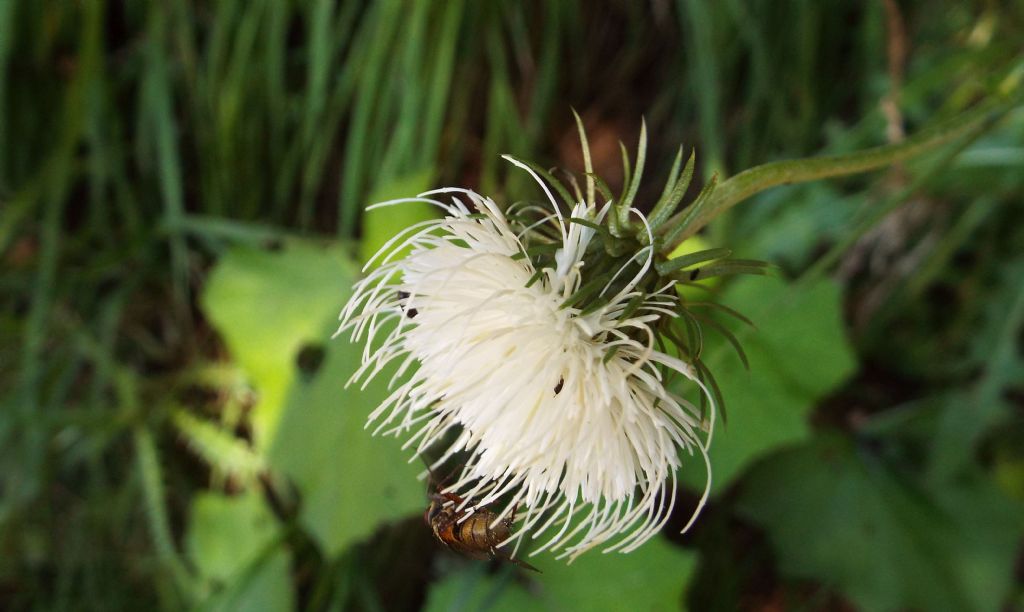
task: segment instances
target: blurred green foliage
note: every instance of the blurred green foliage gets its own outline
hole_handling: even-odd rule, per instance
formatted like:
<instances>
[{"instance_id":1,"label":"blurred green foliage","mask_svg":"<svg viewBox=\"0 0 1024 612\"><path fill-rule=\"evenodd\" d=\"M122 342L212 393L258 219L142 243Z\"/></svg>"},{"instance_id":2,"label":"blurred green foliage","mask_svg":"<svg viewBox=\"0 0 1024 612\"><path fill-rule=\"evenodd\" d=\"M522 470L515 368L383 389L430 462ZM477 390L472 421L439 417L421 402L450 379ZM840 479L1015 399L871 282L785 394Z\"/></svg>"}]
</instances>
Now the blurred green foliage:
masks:
<instances>
[{"instance_id":1,"label":"blurred green foliage","mask_svg":"<svg viewBox=\"0 0 1024 612\"><path fill-rule=\"evenodd\" d=\"M492 576L484 576L480 569L449 574L432 589L425 609L431 612L490 609L507 611L529 609L552 611L575 609L599 611L610 611L628 609L651 610L673 609L679 607L696 563L695 555L661 540L655 540L627 556L613 555L584 555L570 565L551 563L545 566L542 591L531 593L527 585L516 581L510 566Z\"/></svg>"},{"instance_id":2,"label":"blurred green foliage","mask_svg":"<svg viewBox=\"0 0 1024 612\"><path fill-rule=\"evenodd\" d=\"M958 610L1000 609L1012 578L1010 570L1022 531L1019 508L1013 508L991 484L978 477L928 488L914 481L905 465L887 465L883 458L860 452L850 441L821 435L816 441L780 452L750 472L739 503L740 513L767 530L778 552L781 571L817 578L848 595L853 602L869 610L902 607L925 610L949 609Z\"/></svg>"},{"instance_id":3,"label":"blurred green foliage","mask_svg":"<svg viewBox=\"0 0 1024 612\"><path fill-rule=\"evenodd\" d=\"M855 362L842 328L839 288L829 281L819 281L813 285L796 288L778 279L744 279L731 285L721 296L722 302L744 314L756 328L737 321L732 326L746 356L747 365L737 359L732 347L723 343L715 346L707 360L721 388L728 413L716 436L710 452L713 469L712 491L724 491L751 464L766 453L812 436L808 415L822 398L849 378L854 372ZM691 470L685 473L690 479L698 470Z\"/></svg>"},{"instance_id":4,"label":"blurred green foliage","mask_svg":"<svg viewBox=\"0 0 1024 612\"><path fill-rule=\"evenodd\" d=\"M396 440L370 437L362 425L385 388L342 389L362 349L329 335L363 260L394 233L431 213L416 206L362 214L365 205L440 185L472 186L502 202L539 197L529 179L500 160L501 153L581 171L570 105L584 116L598 173L620 188L618 138L632 148L643 114L652 134L647 173L666 173L679 142L698 148L699 175L730 174L773 159L852 151L894 140L964 110L1024 72L1024 5L1000 1L688 0L648 2L173 1L148 3L0 0L0 607L7 609L523 609L847 609L994 610L1024 607L1021 535L1024 524L1024 111L1018 108L982 136L889 170L851 179L774 189L720 217L703 236L710 244L780 264L785 278L726 284L713 298L752 316L756 330L720 319L743 338L751 370L709 334L706 347L730 410L715 445L714 498L691 533L677 535L703 484L687 463L676 518L661 537L628 556L592 554L567 567L541 555L541 575L463 560L438 550L421 521L426 489ZM639 191L640 203L657 199L654 179Z\"/></svg>"}]
</instances>

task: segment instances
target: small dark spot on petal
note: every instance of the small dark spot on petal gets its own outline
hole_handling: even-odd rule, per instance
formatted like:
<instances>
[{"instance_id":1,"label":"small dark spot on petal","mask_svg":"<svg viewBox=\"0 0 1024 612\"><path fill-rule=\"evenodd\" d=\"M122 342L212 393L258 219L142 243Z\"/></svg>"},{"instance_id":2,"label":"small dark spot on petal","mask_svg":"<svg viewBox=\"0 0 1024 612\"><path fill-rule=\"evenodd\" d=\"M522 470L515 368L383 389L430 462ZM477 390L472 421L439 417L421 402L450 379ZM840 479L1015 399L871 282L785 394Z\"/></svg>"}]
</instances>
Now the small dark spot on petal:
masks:
<instances>
[{"instance_id":1,"label":"small dark spot on petal","mask_svg":"<svg viewBox=\"0 0 1024 612\"><path fill-rule=\"evenodd\" d=\"M403 301L407 300L411 295L407 292L399 290L397 293L399 300ZM406 310L406 316L409 318L414 318L418 314L418 310L415 308L410 308Z\"/></svg>"},{"instance_id":2,"label":"small dark spot on petal","mask_svg":"<svg viewBox=\"0 0 1024 612\"><path fill-rule=\"evenodd\" d=\"M564 384L564 378L560 377L558 382L557 383L554 388L554 392L556 395L560 393L563 388Z\"/></svg>"}]
</instances>

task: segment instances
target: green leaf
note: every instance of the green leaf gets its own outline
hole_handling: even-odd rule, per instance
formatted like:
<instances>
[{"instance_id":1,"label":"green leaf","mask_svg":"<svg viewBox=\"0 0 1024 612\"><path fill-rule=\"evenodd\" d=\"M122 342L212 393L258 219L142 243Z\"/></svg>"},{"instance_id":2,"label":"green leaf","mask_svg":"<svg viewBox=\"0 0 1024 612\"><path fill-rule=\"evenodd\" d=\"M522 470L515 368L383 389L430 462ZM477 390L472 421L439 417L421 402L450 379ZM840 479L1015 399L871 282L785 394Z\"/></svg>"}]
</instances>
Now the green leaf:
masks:
<instances>
[{"instance_id":1,"label":"green leaf","mask_svg":"<svg viewBox=\"0 0 1024 612\"><path fill-rule=\"evenodd\" d=\"M676 547L658 536L644 544L639 550L626 554L602 554L597 550L582 556L570 565L555 563L545 565L543 574L540 578L544 585L544 595L553 611L574 608L584 610L679 609L690 579L696 566L696 555Z\"/></svg>"},{"instance_id":2,"label":"green leaf","mask_svg":"<svg viewBox=\"0 0 1024 612\"><path fill-rule=\"evenodd\" d=\"M137 427L134 434L137 466L142 488L144 507L149 524L150 532L160 562L174 579L178 587L190 597L194 597L196 592L194 577L185 566L174 544L165 499L165 482L156 444L151 432L146 427Z\"/></svg>"},{"instance_id":3,"label":"green leaf","mask_svg":"<svg viewBox=\"0 0 1024 612\"><path fill-rule=\"evenodd\" d=\"M743 364L745 369L749 370L749 363L744 350L742 344L728 328L709 316L694 314L694 316L702 325L706 325L712 328L728 341Z\"/></svg>"},{"instance_id":4,"label":"green leaf","mask_svg":"<svg viewBox=\"0 0 1024 612\"><path fill-rule=\"evenodd\" d=\"M184 538L185 546L193 565L213 588L209 596L198 606L198 610L294 610L294 594L292 589L290 553L281 545L280 526L257 492L251 491L242 495L232 496L209 492L200 493L192 501L189 524Z\"/></svg>"},{"instance_id":5,"label":"green leaf","mask_svg":"<svg viewBox=\"0 0 1024 612\"><path fill-rule=\"evenodd\" d=\"M401 450L398 440L373 437L363 429L369 412L384 398L389 377L384 372L364 391L343 386L359 363L362 347L348 342L348 338L329 339L335 329L337 314L350 294L356 268L337 246L323 248L295 241L278 253L239 248L228 253L213 272L202 304L261 398L253 410L254 424L258 424L258 448L265 451L270 468L289 477L301 493L300 520L329 556L368 536L382 524L423 509L423 487L415 478L421 468L407 463L409 452ZM303 372L296 364L301 350L323 351L323 358L315 372Z\"/></svg>"},{"instance_id":6,"label":"green leaf","mask_svg":"<svg viewBox=\"0 0 1024 612\"><path fill-rule=\"evenodd\" d=\"M239 496L232 496L211 492L201 492L192 499L189 526L185 536L185 548L193 565L202 577L217 582L226 582L258 560L265 548L273 542L278 535L280 527L273 515L263 502L259 493L253 490Z\"/></svg>"},{"instance_id":7,"label":"green leaf","mask_svg":"<svg viewBox=\"0 0 1024 612\"><path fill-rule=\"evenodd\" d=\"M270 452L271 464L290 476L302 492L302 521L330 556L368 537L381 525L422 511L426 503L425 485L415 479L424 468L421 462L408 463L412 451L401 449L401 441L391 437L375 437L365 427L368 414L388 395L387 386L392 378L393 367L384 370L362 392L357 385L344 389L344 384L359 365L363 346L350 343L347 336L328 341L324 363L312 382L296 386L287 403L278 436ZM334 329L324 328L324 339Z\"/></svg>"},{"instance_id":8,"label":"green leaf","mask_svg":"<svg viewBox=\"0 0 1024 612\"><path fill-rule=\"evenodd\" d=\"M541 609L536 600L525 588L514 582L514 569L508 567L496 575L487 575L483 565L473 565L450 574L432 584L425 607L425 612L517 612L522 610Z\"/></svg>"},{"instance_id":9,"label":"green leaf","mask_svg":"<svg viewBox=\"0 0 1024 612\"><path fill-rule=\"evenodd\" d=\"M295 597L292 589L291 560L284 551L279 551L257 565L239 581L221 595L212 599L209 604L202 606L201 610L215 610L219 612L267 610L286 611L295 609Z\"/></svg>"},{"instance_id":10,"label":"green leaf","mask_svg":"<svg viewBox=\"0 0 1024 612\"><path fill-rule=\"evenodd\" d=\"M591 173L590 177L594 179L596 188L603 198L605 202L614 202L615 199L610 187L601 177Z\"/></svg>"},{"instance_id":11,"label":"green leaf","mask_svg":"<svg viewBox=\"0 0 1024 612\"><path fill-rule=\"evenodd\" d=\"M431 589L426 609L430 611L523 610L527 609L556 611L569 610L607 611L628 610L679 610L696 564L696 555L676 547L657 536L637 550L627 554L601 554L598 549L585 554L569 566L556 561L542 566L542 574L530 576L530 589L511 579L513 567L496 576L485 576L477 567L448 575Z\"/></svg>"},{"instance_id":12,"label":"green leaf","mask_svg":"<svg viewBox=\"0 0 1024 612\"><path fill-rule=\"evenodd\" d=\"M303 241L286 241L282 253L241 247L230 250L212 270L201 299L201 307L226 344L232 357L257 387L260 398L251 415L256 448L266 450L274 438L286 396L297 376L295 362L301 348L308 343L325 343L325 325L336 318L357 273L355 266L338 247L322 248Z\"/></svg>"},{"instance_id":13,"label":"green leaf","mask_svg":"<svg viewBox=\"0 0 1024 612\"><path fill-rule=\"evenodd\" d=\"M197 612L244 612L264 610L287 611L295 609L295 595L292 589L291 568L291 561L288 554L283 550L279 550L256 563L223 590L216 593L196 607Z\"/></svg>"},{"instance_id":14,"label":"green leaf","mask_svg":"<svg viewBox=\"0 0 1024 612\"><path fill-rule=\"evenodd\" d=\"M359 248L360 261L365 263L389 240L399 231L416 223L434 218L439 215L439 209L425 202L407 202L365 211L362 218L362 237ZM401 198L411 198L429 189L432 179L432 171L428 169L402 176L375 187L371 193L367 205Z\"/></svg>"},{"instance_id":15,"label":"green leaf","mask_svg":"<svg viewBox=\"0 0 1024 612\"><path fill-rule=\"evenodd\" d=\"M744 483L738 505L742 514L766 529L779 558L781 571L794 577L813 578L840 589L865 610L919 609L924 610L999 610L1013 581L1013 564L1024 521L1021 509L1012 507L989 482L976 477L932 490L917 488L866 450L858 450L847 439L829 437L778 453L751 471Z\"/></svg>"},{"instance_id":16,"label":"green leaf","mask_svg":"<svg viewBox=\"0 0 1024 612\"><path fill-rule=\"evenodd\" d=\"M841 318L839 289L831 280L800 287L789 285L779 278L743 278L727 288L720 301L748 317L758 328L752 329L744 323L730 320L725 322L742 345L749 362L748 372L726 341L705 352L704 361L718 382L730 415L727 426L717 428L710 450L713 492L721 491L754 460L777 447L805 439L811 434L806 417L818 401L848 378L855 370L855 360L846 338ZM703 486L703 470L684 469L683 473L690 484Z\"/></svg>"}]
</instances>

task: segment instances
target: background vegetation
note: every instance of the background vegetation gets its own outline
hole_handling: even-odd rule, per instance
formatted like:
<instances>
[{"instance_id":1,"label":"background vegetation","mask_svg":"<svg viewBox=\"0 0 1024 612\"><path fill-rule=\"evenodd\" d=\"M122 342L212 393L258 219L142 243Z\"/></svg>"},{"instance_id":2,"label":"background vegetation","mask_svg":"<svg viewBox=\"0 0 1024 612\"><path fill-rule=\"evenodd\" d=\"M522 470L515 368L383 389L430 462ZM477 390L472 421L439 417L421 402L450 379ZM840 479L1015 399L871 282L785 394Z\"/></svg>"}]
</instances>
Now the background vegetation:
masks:
<instances>
[{"instance_id":1,"label":"background vegetation","mask_svg":"<svg viewBox=\"0 0 1024 612\"><path fill-rule=\"evenodd\" d=\"M701 176L726 175L773 159L849 151L894 140L956 113L1023 75L1024 5L1013 1L679 0L526 3L276 1L0 1L0 606L6 609L460 609L735 609L998 610L1024 607L1022 532L1024 528L1024 111L1018 108L982 136L886 172L768 191L716 221L702 239L780 265L783 276L714 287L722 302L752 317L758 329L742 329L750 371L725 346L706 349L729 405L729 420L714 443L715 497L692 533L676 535L702 484L699 462L688 462L675 525L629 556L593 554L568 567L541 556L541 576L457 558L438 549L420 520L426 493L396 441L370 438L361 425L383 389L342 390L359 348L328 339L361 260L387 237L425 212L412 207L362 215L367 203L442 185L472 186L505 202L539 196L526 178L499 159L500 152L581 171L570 106L579 110L590 132L597 169L614 187L622 181L617 139L633 148L642 115L652 130L647 176L664 176L679 143L697 148Z\"/></svg>"}]
</instances>

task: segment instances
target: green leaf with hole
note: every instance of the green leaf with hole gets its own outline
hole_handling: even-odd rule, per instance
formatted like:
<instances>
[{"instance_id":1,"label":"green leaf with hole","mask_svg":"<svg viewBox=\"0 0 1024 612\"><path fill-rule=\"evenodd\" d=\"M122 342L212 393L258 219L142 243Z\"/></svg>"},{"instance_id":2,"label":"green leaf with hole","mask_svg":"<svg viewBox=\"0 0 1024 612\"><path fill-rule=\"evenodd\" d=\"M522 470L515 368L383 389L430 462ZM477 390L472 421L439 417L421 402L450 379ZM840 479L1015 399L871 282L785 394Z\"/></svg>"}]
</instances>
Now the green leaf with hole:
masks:
<instances>
[{"instance_id":1,"label":"green leaf with hole","mask_svg":"<svg viewBox=\"0 0 1024 612\"><path fill-rule=\"evenodd\" d=\"M276 253L243 248L232 250L218 263L203 297L204 308L225 340L233 358L240 363L258 392L259 400L253 410L254 423L262 424L260 445L273 472L287 476L299 491L301 524L311 532L326 553L331 556L370 535L383 524L421 510L425 502L423 485L415 479L422 466L407 463L409 452L401 450L398 440L372 437L364 428L368 414L385 396L389 376L384 372L364 391L343 386L358 364L362 349L345 338L332 339L338 313L349 296L356 276L355 266L339 246L325 247L295 240Z\"/></svg>"},{"instance_id":2,"label":"green leaf with hole","mask_svg":"<svg viewBox=\"0 0 1024 612\"><path fill-rule=\"evenodd\" d=\"M722 490L753 461L773 449L808 438L810 434L807 416L819 401L845 381L855 370L856 362L845 335L841 314L840 292L837 285L827 280L804 286L793 286L777 278L744 278L730 285L718 301L741 313L753 321L756 329L728 317L722 319L741 343L749 361L748 371L728 343L720 338L704 359L721 389L729 416L727 423L718 422L711 447L712 485L714 491ZM689 461L681 472L690 485L703 486L703 466L694 467L699 461ZM715 332L709 329L706 335L714 337Z\"/></svg>"},{"instance_id":3,"label":"green leaf with hole","mask_svg":"<svg viewBox=\"0 0 1024 612\"><path fill-rule=\"evenodd\" d=\"M416 478L425 466L419 461L409 462L412 450L401 450L401 442L393 437L375 437L365 427L369 412L387 397L394 367L385 368L363 391L357 385L344 389L344 384L359 365L363 346L350 343L346 336L329 341L322 366L311 381L302 381L294 386L288 399L277 438L270 454L271 464L291 476L302 492L303 522L329 554L339 553L351 544L369 537L380 525L422 511L426 503L425 485ZM325 340L333 330L332 326L323 330Z\"/></svg>"},{"instance_id":4,"label":"green leaf with hole","mask_svg":"<svg viewBox=\"0 0 1024 612\"><path fill-rule=\"evenodd\" d=\"M800 578L812 578L842 591L864 610L1000 610L1012 585L1014 561L1024 526L1024 509L1011 505L983 475L976 472L955 482L930 489L916 484L903 467L889 465L869 448L857 448L850 440L831 435L776 454L754 468L743 481L738 506L743 515L766 530L779 558L781 572Z\"/></svg>"},{"instance_id":5,"label":"green leaf with hole","mask_svg":"<svg viewBox=\"0 0 1024 612\"><path fill-rule=\"evenodd\" d=\"M296 360L301 349L308 344L323 345L326 341L325 331L329 322L335 320L357 274L357 268L339 246L325 248L302 241L287 241L280 252L240 246L228 251L211 271L200 301L202 309L226 344L231 356L243 369L256 387L259 397L251 417L257 447L266 450L273 441L286 397L297 377Z\"/></svg>"}]
</instances>

